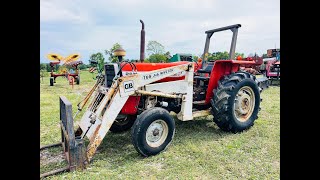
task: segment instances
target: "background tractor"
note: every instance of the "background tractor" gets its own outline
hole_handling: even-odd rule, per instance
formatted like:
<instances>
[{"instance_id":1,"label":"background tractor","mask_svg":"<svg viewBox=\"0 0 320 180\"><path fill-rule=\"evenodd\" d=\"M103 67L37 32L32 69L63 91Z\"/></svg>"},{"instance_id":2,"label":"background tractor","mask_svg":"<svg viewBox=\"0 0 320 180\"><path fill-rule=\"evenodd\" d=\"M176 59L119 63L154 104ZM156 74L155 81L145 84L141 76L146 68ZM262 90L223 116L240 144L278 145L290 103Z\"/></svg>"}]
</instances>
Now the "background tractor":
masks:
<instances>
[{"instance_id":1,"label":"background tractor","mask_svg":"<svg viewBox=\"0 0 320 180\"><path fill-rule=\"evenodd\" d=\"M69 82L69 84L73 86L74 82L78 85L80 84L80 75L78 67L79 65L83 64L83 62L78 60L80 56L79 54L72 54L65 58L57 54L49 54L48 53L47 58L52 61L49 64L51 68L50 79L50 86L54 86L54 83L56 83L56 78L60 76L62 77L66 77ZM59 73L54 73L55 66L61 63L61 62L65 62L59 67L58 72Z\"/></svg>"},{"instance_id":2,"label":"background tractor","mask_svg":"<svg viewBox=\"0 0 320 180\"><path fill-rule=\"evenodd\" d=\"M170 111L177 112L177 120L186 121L193 120L198 117L213 115L214 121L222 130L235 133L251 128L257 118L260 107L260 94L262 90L258 85L258 81L249 70L260 64L253 60L235 60L235 52L238 30L242 25L237 24L206 31L206 39L202 61L198 62L180 61L168 63L144 63L144 23L140 20L142 24L141 37L140 62L136 63L122 61L125 51L121 49L116 50L115 54L120 60L116 63L104 63L104 73L99 74L95 84L87 95L78 105L78 112L73 116L71 103L64 97L60 97L60 113L62 142L40 148L40 150L61 144L68 160L68 167L46 173L42 177L66 170L84 169L92 159L98 147L109 130L115 133L131 129L132 142L137 152L144 156L150 156L155 155L166 149L173 139L175 132L175 120L169 113ZM217 60L213 62L208 62L205 56L208 52L211 38L213 34L224 30L231 30L233 34L230 49L229 60ZM74 120L79 111L83 110L89 99L90 102L81 118L76 130L74 132ZM85 146L84 138L89 139L89 145Z\"/></svg>"},{"instance_id":3,"label":"background tractor","mask_svg":"<svg viewBox=\"0 0 320 180\"><path fill-rule=\"evenodd\" d=\"M268 49L267 52L267 58L265 58L263 59L263 63L260 67L260 70L263 75L270 80L270 84L272 85L272 82L275 80L279 81L280 79L280 49Z\"/></svg>"},{"instance_id":4,"label":"background tractor","mask_svg":"<svg viewBox=\"0 0 320 180\"><path fill-rule=\"evenodd\" d=\"M193 57L192 54L180 53L176 53L178 54L174 54L168 61L169 62L186 61L187 61L191 62L196 61Z\"/></svg>"}]
</instances>

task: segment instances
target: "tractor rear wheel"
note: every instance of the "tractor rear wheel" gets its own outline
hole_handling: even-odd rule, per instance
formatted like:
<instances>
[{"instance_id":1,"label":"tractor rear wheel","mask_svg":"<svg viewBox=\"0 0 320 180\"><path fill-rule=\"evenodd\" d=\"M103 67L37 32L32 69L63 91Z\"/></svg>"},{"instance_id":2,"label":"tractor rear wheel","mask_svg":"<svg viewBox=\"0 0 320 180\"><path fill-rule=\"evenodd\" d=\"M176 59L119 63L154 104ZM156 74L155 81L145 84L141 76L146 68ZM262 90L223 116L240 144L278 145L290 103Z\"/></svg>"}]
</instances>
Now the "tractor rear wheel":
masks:
<instances>
[{"instance_id":1,"label":"tractor rear wheel","mask_svg":"<svg viewBox=\"0 0 320 180\"><path fill-rule=\"evenodd\" d=\"M54 86L54 78L52 77L50 77L50 86Z\"/></svg>"},{"instance_id":2,"label":"tractor rear wheel","mask_svg":"<svg viewBox=\"0 0 320 180\"><path fill-rule=\"evenodd\" d=\"M165 150L172 140L175 132L175 124L174 120L170 115L168 111L162 108L158 107L154 107L146 110L139 115L132 128L132 142L135 148L141 155L145 156L149 156L158 154L162 151Z\"/></svg>"},{"instance_id":3,"label":"tractor rear wheel","mask_svg":"<svg viewBox=\"0 0 320 180\"><path fill-rule=\"evenodd\" d=\"M114 133L118 133L126 131L130 129L134 123L134 122L136 119L136 115L118 115L118 116L112 125L110 129L110 131Z\"/></svg>"},{"instance_id":4,"label":"tractor rear wheel","mask_svg":"<svg viewBox=\"0 0 320 180\"><path fill-rule=\"evenodd\" d=\"M259 110L260 102L260 92L254 76L248 73L244 72L238 72L223 77L219 80L217 88L213 90L214 95L212 99L211 98L212 111L214 118L214 120L218 127L225 131L230 131L235 133L240 132L251 127L254 123L254 122L258 117L257 115Z\"/></svg>"}]
</instances>

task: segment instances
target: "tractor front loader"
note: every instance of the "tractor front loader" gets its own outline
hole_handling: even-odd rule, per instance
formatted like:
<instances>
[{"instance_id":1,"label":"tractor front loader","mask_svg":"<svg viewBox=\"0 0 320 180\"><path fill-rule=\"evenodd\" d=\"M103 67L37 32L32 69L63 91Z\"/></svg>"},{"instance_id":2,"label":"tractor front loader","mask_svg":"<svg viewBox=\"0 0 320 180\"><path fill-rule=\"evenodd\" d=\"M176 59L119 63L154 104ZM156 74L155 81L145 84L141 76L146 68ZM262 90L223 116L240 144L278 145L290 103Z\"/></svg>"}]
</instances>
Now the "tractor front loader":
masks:
<instances>
[{"instance_id":1,"label":"tractor front loader","mask_svg":"<svg viewBox=\"0 0 320 180\"><path fill-rule=\"evenodd\" d=\"M91 100L75 132L73 127L74 119L71 104L65 97L60 97L60 122L62 138L62 142L54 145L62 145L68 163L68 167L43 174L42 177L68 170L84 169L92 159L97 149L102 142L109 130L114 133L125 131L131 129L132 142L137 152L144 156L150 156L155 155L166 149L174 137L175 129L175 122L169 111L177 112L177 120L188 121L198 117L206 116L212 114L215 122L222 130L237 133L250 128L258 117L261 90L255 76L245 71L244 66L256 65L254 61L243 61L233 60L235 49L238 29L241 25L234 25L206 31L207 37L205 46L204 55L208 52L210 38L213 33L225 30L231 30L233 34L230 52L230 60L218 60L209 64L204 56L202 63L183 61L168 63L134 63L130 62L106 63L104 67L105 73L98 76L96 83L82 102L78 104L79 112L91 98ZM84 138L88 138L89 144L85 147ZM140 53L144 53L144 47Z\"/></svg>"}]
</instances>

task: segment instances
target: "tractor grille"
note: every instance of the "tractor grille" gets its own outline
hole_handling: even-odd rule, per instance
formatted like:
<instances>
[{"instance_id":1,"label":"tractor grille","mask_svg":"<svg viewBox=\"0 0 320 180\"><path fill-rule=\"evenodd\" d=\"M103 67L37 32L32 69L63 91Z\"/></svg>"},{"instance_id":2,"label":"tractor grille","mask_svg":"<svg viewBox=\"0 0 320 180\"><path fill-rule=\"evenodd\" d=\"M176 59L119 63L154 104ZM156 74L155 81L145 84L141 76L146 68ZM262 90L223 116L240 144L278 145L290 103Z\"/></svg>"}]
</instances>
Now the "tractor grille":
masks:
<instances>
[{"instance_id":1,"label":"tractor grille","mask_svg":"<svg viewBox=\"0 0 320 180\"><path fill-rule=\"evenodd\" d=\"M109 64L105 64L104 68L105 72L105 86L109 88L110 87L111 87L113 80L113 79L116 75L118 72L119 71L118 66L116 63L111 63Z\"/></svg>"},{"instance_id":2,"label":"tractor grille","mask_svg":"<svg viewBox=\"0 0 320 180\"><path fill-rule=\"evenodd\" d=\"M96 111L98 106L101 102L105 95L106 94L98 93L98 95L96 95L95 99L90 109L90 111L95 112Z\"/></svg>"}]
</instances>

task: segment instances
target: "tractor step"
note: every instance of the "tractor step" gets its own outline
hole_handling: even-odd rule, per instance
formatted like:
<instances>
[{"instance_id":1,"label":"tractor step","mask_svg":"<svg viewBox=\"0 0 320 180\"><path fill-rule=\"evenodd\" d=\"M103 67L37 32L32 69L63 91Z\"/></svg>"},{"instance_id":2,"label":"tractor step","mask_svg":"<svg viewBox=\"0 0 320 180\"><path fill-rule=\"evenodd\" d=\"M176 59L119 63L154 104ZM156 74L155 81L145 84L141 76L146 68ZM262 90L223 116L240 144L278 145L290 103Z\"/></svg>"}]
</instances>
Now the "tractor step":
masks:
<instances>
[{"instance_id":1,"label":"tractor step","mask_svg":"<svg viewBox=\"0 0 320 180\"><path fill-rule=\"evenodd\" d=\"M211 110L209 109L205 110L202 110L193 112L192 114L193 118L203 117L206 116L211 115Z\"/></svg>"},{"instance_id":2,"label":"tractor step","mask_svg":"<svg viewBox=\"0 0 320 180\"><path fill-rule=\"evenodd\" d=\"M202 101L194 101L193 104L200 105L201 105L205 104L205 100L200 100Z\"/></svg>"},{"instance_id":3,"label":"tractor step","mask_svg":"<svg viewBox=\"0 0 320 180\"><path fill-rule=\"evenodd\" d=\"M41 174L40 173L40 178L42 178L59 173L66 171L70 171L79 170L85 169L88 163L86 155L86 148L83 139L81 139L81 136L76 136L74 131L74 127L72 113L72 106L70 102L64 97L60 95L60 122L61 134L62 138L61 142L53 144L40 147L40 151L53 147L62 146L65 158L69 164L65 167Z\"/></svg>"}]
</instances>

